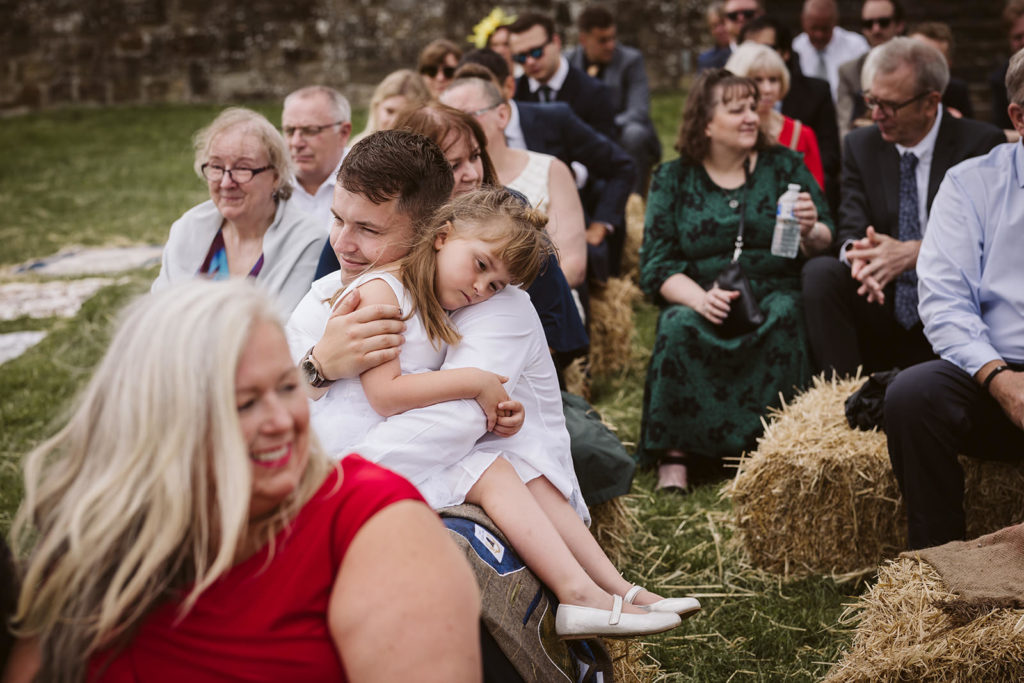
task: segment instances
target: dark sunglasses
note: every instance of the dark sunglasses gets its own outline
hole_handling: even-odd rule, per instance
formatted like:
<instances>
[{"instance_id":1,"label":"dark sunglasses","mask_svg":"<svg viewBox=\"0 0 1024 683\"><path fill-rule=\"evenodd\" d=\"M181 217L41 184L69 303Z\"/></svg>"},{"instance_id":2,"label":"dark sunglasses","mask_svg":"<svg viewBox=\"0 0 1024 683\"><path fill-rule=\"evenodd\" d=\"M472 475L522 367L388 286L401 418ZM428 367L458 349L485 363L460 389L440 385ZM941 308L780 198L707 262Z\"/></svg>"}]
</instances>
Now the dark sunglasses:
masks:
<instances>
[{"instance_id":1,"label":"dark sunglasses","mask_svg":"<svg viewBox=\"0 0 1024 683\"><path fill-rule=\"evenodd\" d=\"M546 47L551 41L550 37L544 44L526 51L513 54L513 59L516 63L525 64L528 58L531 58L535 60L540 59Z\"/></svg>"},{"instance_id":2,"label":"dark sunglasses","mask_svg":"<svg viewBox=\"0 0 1024 683\"><path fill-rule=\"evenodd\" d=\"M893 17L881 17L877 18L863 19L861 23L864 30L869 30L876 24L883 29L889 28L893 22Z\"/></svg>"},{"instance_id":3,"label":"dark sunglasses","mask_svg":"<svg viewBox=\"0 0 1024 683\"><path fill-rule=\"evenodd\" d=\"M420 73L430 78L435 78L440 70L446 79L453 79L457 67L447 66L440 67L438 66L425 66L420 69Z\"/></svg>"},{"instance_id":4,"label":"dark sunglasses","mask_svg":"<svg viewBox=\"0 0 1024 683\"><path fill-rule=\"evenodd\" d=\"M753 9L747 9L745 10L737 10L725 13L725 15L729 20L734 22L739 21L741 17L745 20L750 20L754 18L757 11Z\"/></svg>"}]
</instances>

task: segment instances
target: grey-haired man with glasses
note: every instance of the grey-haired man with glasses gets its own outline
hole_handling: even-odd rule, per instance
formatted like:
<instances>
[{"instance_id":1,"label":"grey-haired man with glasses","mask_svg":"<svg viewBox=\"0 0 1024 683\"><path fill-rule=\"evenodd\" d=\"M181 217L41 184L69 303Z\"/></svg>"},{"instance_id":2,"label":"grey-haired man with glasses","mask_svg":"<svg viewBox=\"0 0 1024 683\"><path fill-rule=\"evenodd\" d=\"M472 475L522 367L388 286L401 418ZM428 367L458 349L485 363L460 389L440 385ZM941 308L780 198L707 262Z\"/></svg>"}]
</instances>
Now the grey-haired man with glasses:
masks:
<instances>
[{"instance_id":1,"label":"grey-haired man with glasses","mask_svg":"<svg viewBox=\"0 0 1024 683\"><path fill-rule=\"evenodd\" d=\"M851 376L862 365L865 371L905 367L934 357L917 313L916 260L934 196L947 170L963 160L983 154L1005 140L1001 131L983 122L955 118L942 110L941 99L950 75L943 55L931 45L899 36L873 49L864 66L865 103L874 125L852 131L845 137L838 228L839 257L823 256L810 259L803 268L804 310L811 350L818 369Z\"/></svg>"},{"instance_id":2,"label":"grey-haired man with glasses","mask_svg":"<svg viewBox=\"0 0 1024 683\"><path fill-rule=\"evenodd\" d=\"M292 201L299 208L313 216L322 223L325 233L329 232L331 221L330 209L334 191L334 181L343 159L351 132L351 108L346 98L337 90L324 86L309 86L293 92L285 98L281 122L281 129L289 148L296 180Z\"/></svg>"}]
</instances>

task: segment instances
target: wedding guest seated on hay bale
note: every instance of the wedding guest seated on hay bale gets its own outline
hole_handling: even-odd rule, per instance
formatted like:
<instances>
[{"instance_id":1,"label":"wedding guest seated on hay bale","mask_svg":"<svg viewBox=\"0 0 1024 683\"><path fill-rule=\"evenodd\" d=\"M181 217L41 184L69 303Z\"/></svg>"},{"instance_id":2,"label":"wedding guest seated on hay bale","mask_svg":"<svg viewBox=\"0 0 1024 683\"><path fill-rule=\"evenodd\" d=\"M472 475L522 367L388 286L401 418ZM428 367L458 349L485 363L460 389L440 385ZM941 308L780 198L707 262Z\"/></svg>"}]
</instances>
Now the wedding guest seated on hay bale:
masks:
<instances>
[{"instance_id":1,"label":"wedding guest seated on hay bale","mask_svg":"<svg viewBox=\"0 0 1024 683\"><path fill-rule=\"evenodd\" d=\"M1005 139L997 129L983 122L954 118L939 104L949 79L949 70L941 53L935 48L907 38L896 37L872 50L863 68L869 88L864 100L875 125L851 131L844 140L842 194L838 217L838 257L823 256L809 260L803 270L803 295L808 340L818 370L852 376L860 365L867 371L904 367L935 358L918 318L915 267L921 242L940 182L948 169L963 160L986 153Z\"/></svg>"},{"instance_id":2,"label":"wedding guest seated on hay bale","mask_svg":"<svg viewBox=\"0 0 1024 683\"><path fill-rule=\"evenodd\" d=\"M851 574L867 572L906 547L906 513L888 456L885 433L875 428L867 431L851 428L844 410L848 398L865 380L861 377L826 379L820 375L814 378L813 385L778 409L769 410L768 425L754 452L744 457L726 491L731 499L736 536L750 562L759 568L789 576ZM964 504L968 535L975 536L991 532L1024 519L1024 462L1014 463L977 460L960 455L959 462L964 471Z\"/></svg>"},{"instance_id":3,"label":"wedding guest seated on hay bale","mask_svg":"<svg viewBox=\"0 0 1024 683\"><path fill-rule=\"evenodd\" d=\"M332 464L310 430L309 407L273 301L251 284L237 279L229 283L187 282L141 299L131 307L66 426L26 457L24 500L13 528L17 550L30 550L14 624L19 640L4 681L317 681L481 681L481 655L477 646L480 600L470 570L435 515L408 481L353 454Z\"/></svg>"},{"instance_id":4,"label":"wedding guest seated on hay bale","mask_svg":"<svg viewBox=\"0 0 1024 683\"><path fill-rule=\"evenodd\" d=\"M640 459L659 464L659 488L687 489L688 467L700 462L715 465L752 447L762 428L761 418L766 406L778 405L780 392L790 395L809 380L810 368L802 332L799 274L804 255L821 252L832 243L832 231L824 195L797 152L770 143L759 125L757 83L720 68L700 74L689 93L676 146L682 158L658 166L652 180L641 257L641 287L662 306L645 389ZM787 258L770 254L776 203L792 182L802 188L794 208L799 227L799 253ZM719 283L722 273L735 272L736 259L750 281L742 300L736 284ZM743 317L750 304L763 310Z\"/></svg>"},{"instance_id":5,"label":"wedding guest seated on hay bale","mask_svg":"<svg viewBox=\"0 0 1024 683\"><path fill-rule=\"evenodd\" d=\"M175 283L198 277L219 280L235 277L249 277L264 287L278 300L282 314L289 314L309 288L314 276L320 251L326 241L325 226L291 201L293 172L287 145L281 135L265 117L247 108L227 108L207 127L196 133L194 171L207 184L210 199L190 209L172 224L163 252L160 271L152 286L155 292Z\"/></svg>"},{"instance_id":6,"label":"wedding guest seated on hay bale","mask_svg":"<svg viewBox=\"0 0 1024 683\"><path fill-rule=\"evenodd\" d=\"M886 391L885 424L891 461L907 506L910 548L922 548L964 538L963 475L955 457L961 452L976 458L1015 461L1024 460L1024 271L1019 267L1024 257L1024 234L1020 229L1024 216L1024 151L1020 143L1004 143L985 156L963 162L949 171L938 192L918 260L920 314L927 338L940 358L902 371ZM1010 119L1017 131L1024 134L1024 50L1013 55L1006 77Z\"/></svg>"}]
</instances>

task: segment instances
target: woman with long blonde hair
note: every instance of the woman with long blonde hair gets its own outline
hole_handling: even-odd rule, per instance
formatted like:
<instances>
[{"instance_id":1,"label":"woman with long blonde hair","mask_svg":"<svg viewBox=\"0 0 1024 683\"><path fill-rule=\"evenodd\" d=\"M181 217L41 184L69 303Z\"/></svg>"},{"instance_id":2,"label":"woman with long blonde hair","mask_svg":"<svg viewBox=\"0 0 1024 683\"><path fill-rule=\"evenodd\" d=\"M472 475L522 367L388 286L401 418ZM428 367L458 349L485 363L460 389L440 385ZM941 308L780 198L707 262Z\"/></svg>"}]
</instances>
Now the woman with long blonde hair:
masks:
<instances>
[{"instance_id":1,"label":"woman with long blonde hair","mask_svg":"<svg viewBox=\"0 0 1024 683\"><path fill-rule=\"evenodd\" d=\"M249 283L195 281L143 298L131 307L66 426L26 457L25 497L14 524L15 547L29 551L14 626L20 638L4 681L145 680L149 681L286 680L478 680L479 656L476 647L478 600L468 568L414 488L401 478L353 456L332 467L309 430L308 405L272 303ZM401 654L385 654L381 643L402 642Z\"/></svg>"}]
</instances>

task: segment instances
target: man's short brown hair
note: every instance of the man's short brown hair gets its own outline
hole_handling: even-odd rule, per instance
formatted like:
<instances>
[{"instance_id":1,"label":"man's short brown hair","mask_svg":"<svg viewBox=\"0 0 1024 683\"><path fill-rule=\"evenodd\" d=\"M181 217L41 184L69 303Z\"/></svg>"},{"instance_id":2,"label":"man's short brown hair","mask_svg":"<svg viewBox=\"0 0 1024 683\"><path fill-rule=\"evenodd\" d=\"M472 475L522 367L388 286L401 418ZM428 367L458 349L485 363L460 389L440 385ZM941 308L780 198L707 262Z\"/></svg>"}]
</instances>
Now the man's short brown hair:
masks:
<instances>
[{"instance_id":1,"label":"man's short brown hair","mask_svg":"<svg viewBox=\"0 0 1024 683\"><path fill-rule=\"evenodd\" d=\"M397 210L409 217L416 229L442 204L450 198L454 185L452 170L438 145L425 136L401 130L386 130L373 133L354 145L343 161L336 180L346 191L363 196L377 205L397 199Z\"/></svg>"},{"instance_id":2,"label":"man's short brown hair","mask_svg":"<svg viewBox=\"0 0 1024 683\"><path fill-rule=\"evenodd\" d=\"M590 5L582 12L577 19L577 28L582 33L588 33L595 29L607 29L615 25L614 17L610 11L605 7L601 5Z\"/></svg>"},{"instance_id":3,"label":"man's short brown hair","mask_svg":"<svg viewBox=\"0 0 1024 683\"><path fill-rule=\"evenodd\" d=\"M537 25L543 26L549 40L555 36L555 27L554 22L549 16L535 12L528 12L518 16L516 21L509 25L508 29L511 34L519 34L524 33Z\"/></svg>"}]
</instances>

